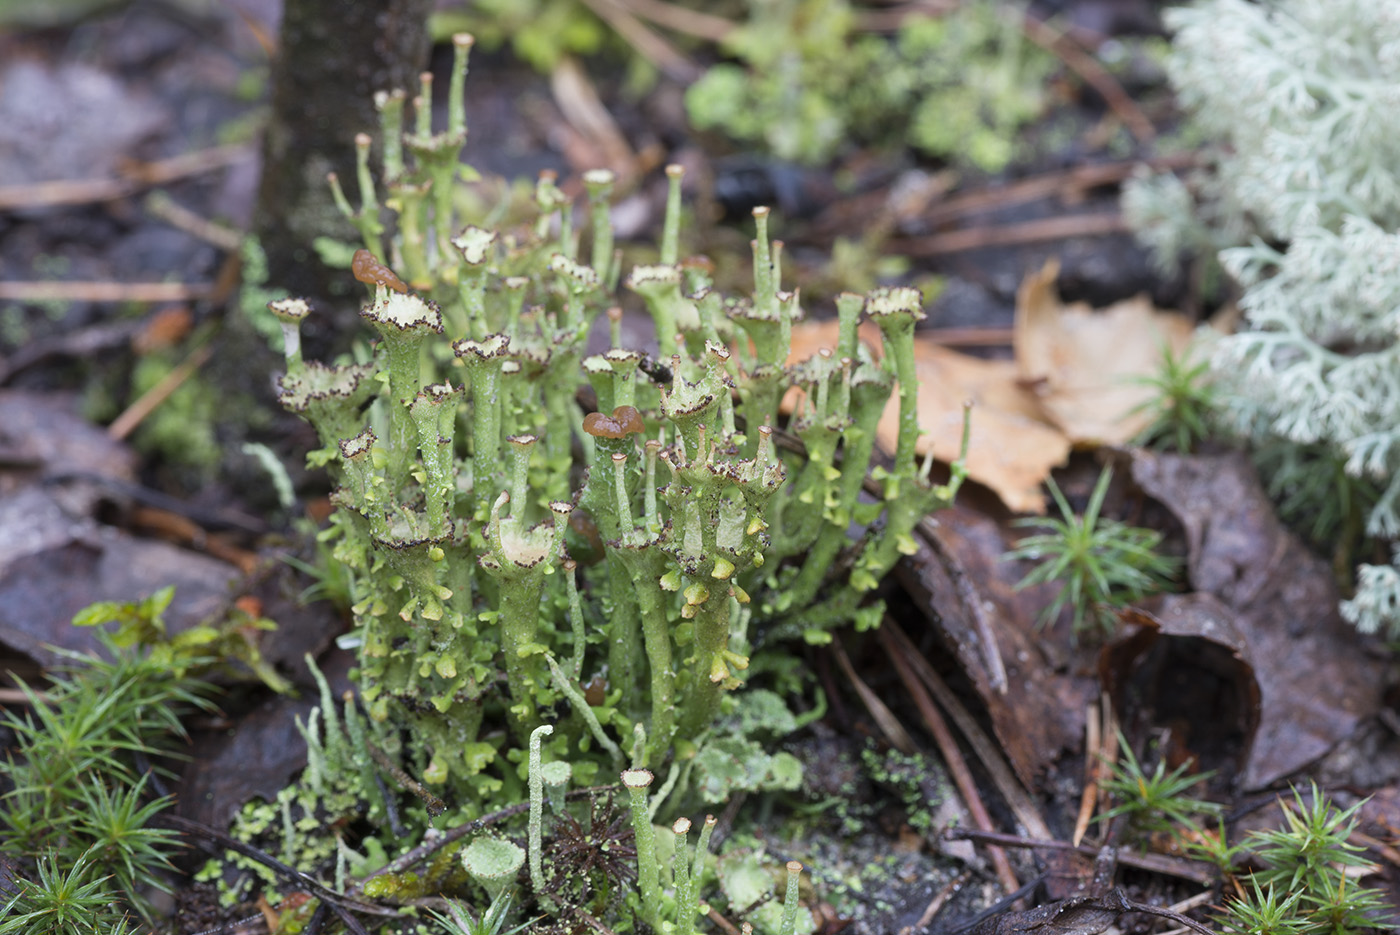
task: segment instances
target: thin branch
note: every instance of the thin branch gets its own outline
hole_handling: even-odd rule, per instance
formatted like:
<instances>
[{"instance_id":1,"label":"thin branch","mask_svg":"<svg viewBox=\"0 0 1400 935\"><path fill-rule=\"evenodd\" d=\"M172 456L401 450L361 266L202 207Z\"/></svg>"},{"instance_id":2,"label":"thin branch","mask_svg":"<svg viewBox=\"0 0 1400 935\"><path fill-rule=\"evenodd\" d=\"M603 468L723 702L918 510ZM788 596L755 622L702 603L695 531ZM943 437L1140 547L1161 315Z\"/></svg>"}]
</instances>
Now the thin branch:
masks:
<instances>
[{"instance_id":1,"label":"thin branch","mask_svg":"<svg viewBox=\"0 0 1400 935\"><path fill-rule=\"evenodd\" d=\"M982 227L925 236L892 240L888 245L889 252L909 256L930 257L990 247L1010 246L1058 240L1075 237L1098 236L1128 232L1130 228L1120 214L1115 212L1073 215L1040 219L1010 225Z\"/></svg>"},{"instance_id":2,"label":"thin branch","mask_svg":"<svg viewBox=\"0 0 1400 935\"><path fill-rule=\"evenodd\" d=\"M529 802L521 802L465 823L433 838L347 887L347 895L360 894L367 882L382 875L400 873L427 859L439 850L460 839L513 816L526 813L529 808ZM603 785L572 790L565 795L568 800L618 789L617 785Z\"/></svg>"},{"instance_id":3,"label":"thin branch","mask_svg":"<svg viewBox=\"0 0 1400 935\"><path fill-rule=\"evenodd\" d=\"M1023 32L1030 41L1059 57L1061 61L1097 92L1141 144L1150 144L1156 137L1155 127L1115 78L1091 55L1065 34L1039 19L1026 14L1021 20Z\"/></svg>"},{"instance_id":4,"label":"thin branch","mask_svg":"<svg viewBox=\"0 0 1400 935\"><path fill-rule=\"evenodd\" d=\"M948 901L971 876L971 871L964 871L962 874L950 880L934 896L914 925L915 931L926 929Z\"/></svg>"},{"instance_id":5,"label":"thin branch","mask_svg":"<svg viewBox=\"0 0 1400 935\"><path fill-rule=\"evenodd\" d=\"M116 179L60 180L13 186L0 186L0 212L36 208L104 202L127 196L145 188L225 167L253 157L255 150L251 144L237 144L204 149L149 163L130 162Z\"/></svg>"},{"instance_id":6,"label":"thin branch","mask_svg":"<svg viewBox=\"0 0 1400 935\"><path fill-rule=\"evenodd\" d=\"M1195 153L1179 153L1147 159L1084 165L1064 170L1039 174L1013 183L975 190L941 201L919 217L926 224L940 224L966 214L996 210L1055 196L1077 195L1088 189L1122 183L1142 167L1160 171L1191 167L1200 161Z\"/></svg>"},{"instance_id":7,"label":"thin branch","mask_svg":"<svg viewBox=\"0 0 1400 935\"><path fill-rule=\"evenodd\" d=\"M891 621L887 621L875 633L920 713L939 750L956 787L964 802L972 820L979 829L990 831L993 825L967 764L946 722L935 706L927 691L913 672L904 648L899 645L890 631ZM998 878L1006 892L1015 892L1021 885L1005 853L1001 848L993 846L987 849Z\"/></svg>"},{"instance_id":8,"label":"thin branch","mask_svg":"<svg viewBox=\"0 0 1400 935\"><path fill-rule=\"evenodd\" d=\"M212 356L213 348L207 344L197 348L181 363L135 401L110 424L107 430L108 437L119 441L125 438L149 415L176 391Z\"/></svg>"},{"instance_id":9,"label":"thin branch","mask_svg":"<svg viewBox=\"0 0 1400 935\"><path fill-rule=\"evenodd\" d=\"M996 747L971 714L898 626L888 619L881 627L881 631L888 629L889 635L942 709L947 713L974 751L1021 826L1033 834L1049 837L1050 833L1046 822Z\"/></svg>"},{"instance_id":10,"label":"thin branch","mask_svg":"<svg viewBox=\"0 0 1400 935\"><path fill-rule=\"evenodd\" d=\"M716 43L722 42L739 26L727 18L682 7L660 0L619 0L620 3L636 15L657 25L686 35Z\"/></svg>"},{"instance_id":11,"label":"thin branch","mask_svg":"<svg viewBox=\"0 0 1400 935\"><path fill-rule=\"evenodd\" d=\"M876 721L888 741L902 753L907 755L913 752L915 748L913 741L899 720L859 676L856 672L841 642L837 640L832 643L833 652L840 666L868 711Z\"/></svg>"},{"instance_id":12,"label":"thin branch","mask_svg":"<svg viewBox=\"0 0 1400 935\"><path fill-rule=\"evenodd\" d=\"M4 386L19 373L52 359L61 358L88 358L129 345L133 337L145 326L143 322L127 320L114 323L96 325L76 331L37 339L18 348L6 359L0 360L0 386Z\"/></svg>"},{"instance_id":13,"label":"thin branch","mask_svg":"<svg viewBox=\"0 0 1400 935\"><path fill-rule=\"evenodd\" d=\"M1135 868L1192 881L1205 886L1213 886L1217 872L1212 865L1199 861L1185 860L1157 854L1140 853L1119 849L1118 862ZM1099 846L1089 845L1076 846L1068 842L1046 838L1031 838L967 828L955 828L946 830L943 837L952 840L971 840L1007 847L1074 851L1092 858L1100 852Z\"/></svg>"},{"instance_id":14,"label":"thin branch","mask_svg":"<svg viewBox=\"0 0 1400 935\"><path fill-rule=\"evenodd\" d=\"M866 32L885 33L895 32L902 27L908 18L916 16L944 16L957 8L958 0L914 0L882 10L864 9L857 12L856 29Z\"/></svg>"},{"instance_id":15,"label":"thin branch","mask_svg":"<svg viewBox=\"0 0 1400 935\"><path fill-rule=\"evenodd\" d=\"M1087 831L1094 813L1098 795L1100 771L1102 763L1098 756L1101 741L1099 708L1094 704L1086 705L1084 784L1081 794L1080 804L1071 840L1078 847ZM1102 702L1108 703L1105 697Z\"/></svg>"},{"instance_id":16,"label":"thin branch","mask_svg":"<svg viewBox=\"0 0 1400 935\"><path fill-rule=\"evenodd\" d=\"M326 903L356 932L364 931L349 915L346 909L381 916L398 917L397 911L358 901L348 894L337 893L314 878L284 863L255 847L201 823L172 813L164 812L153 818L153 823L201 837L225 849L234 851L267 867L281 877Z\"/></svg>"},{"instance_id":17,"label":"thin branch","mask_svg":"<svg viewBox=\"0 0 1400 935\"><path fill-rule=\"evenodd\" d=\"M612 169L620 178L630 177L636 171L637 157L612 115L603 102L591 80L578 61L573 56L563 56L552 71L550 78L551 92L559 109L569 124L587 140L599 149L607 167Z\"/></svg>"},{"instance_id":18,"label":"thin branch","mask_svg":"<svg viewBox=\"0 0 1400 935\"><path fill-rule=\"evenodd\" d=\"M688 85L699 78L701 71L689 58L639 20L621 0L582 0L592 12L605 21L644 58L673 80Z\"/></svg>"},{"instance_id":19,"label":"thin branch","mask_svg":"<svg viewBox=\"0 0 1400 935\"><path fill-rule=\"evenodd\" d=\"M216 285L207 283L138 282L134 283L111 281L0 281L0 301L33 303L53 301L109 303L151 303L202 301L213 293Z\"/></svg>"},{"instance_id":20,"label":"thin branch","mask_svg":"<svg viewBox=\"0 0 1400 935\"><path fill-rule=\"evenodd\" d=\"M237 230L214 222L181 205L163 191L150 193L144 203L148 213L177 229L227 252L237 252L243 243L243 234Z\"/></svg>"}]
</instances>

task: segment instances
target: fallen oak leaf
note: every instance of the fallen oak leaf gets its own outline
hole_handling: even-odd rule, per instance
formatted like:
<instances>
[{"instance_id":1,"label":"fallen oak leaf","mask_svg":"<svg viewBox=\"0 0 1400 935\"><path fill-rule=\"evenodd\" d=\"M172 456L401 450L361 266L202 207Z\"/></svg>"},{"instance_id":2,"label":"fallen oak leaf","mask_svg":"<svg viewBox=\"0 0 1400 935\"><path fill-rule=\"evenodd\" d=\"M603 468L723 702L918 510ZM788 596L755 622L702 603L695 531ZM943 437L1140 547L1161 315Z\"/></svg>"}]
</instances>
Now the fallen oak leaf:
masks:
<instances>
[{"instance_id":1,"label":"fallen oak leaf","mask_svg":"<svg viewBox=\"0 0 1400 935\"><path fill-rule=\"evenodd\" d=\"M1152 422L1153 415L1141 405L1152 400L1155 390L1141 381L1159 372L1165 347L1178 355L1185 353L1195 326L1184 314L1155 308L1146 296L1138 296L1095 311L1085 303L1062 304L1054 288L1060 265L1051 259L1038 271L1027 276L1018 291L1012 342L1022 381L1031 388L1048 422L1061 428L1077 448L1127 444Z\"/></svg>"}]
</instances>

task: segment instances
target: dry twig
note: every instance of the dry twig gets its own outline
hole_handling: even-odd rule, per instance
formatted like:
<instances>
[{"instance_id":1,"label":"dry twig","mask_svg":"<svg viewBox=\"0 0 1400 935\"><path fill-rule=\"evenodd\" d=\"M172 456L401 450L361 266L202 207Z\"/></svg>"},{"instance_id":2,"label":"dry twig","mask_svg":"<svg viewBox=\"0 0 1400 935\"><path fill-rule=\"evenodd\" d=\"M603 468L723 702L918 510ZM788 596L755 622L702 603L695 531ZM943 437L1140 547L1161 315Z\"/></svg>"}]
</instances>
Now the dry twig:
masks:
<instances>
[{"instance_id":1,"label":"dry twig","mask_svg":"<svg viewBox=\"0 0 1400 935\"><path fill-rule=\"evenodd\" d=\"M897 624L888 620L880 627L882 635L885 631L898 647L898 651L908 662L942 709L949 715L971 747L1022 827L1032 834L1050 837L1048 826L997 748L971 715Z\"/></svg>"},{"instance_id":2,"label":"dry twig","mask_svg":"<svg viewBox=\"0 0 1400 935\"><path fill-rule=\"evenodd\" d=\"M1216 871L1213 866L1204 862L1171 857L1159 854L1141 853L1120 849L1118 853L1118 862L1129 866L1210 886L1215 882ZM1071 850L1093 859L1100 851L1101 847L1090 845L1074 845L1068 842L1049 838L1032 838L968 828L957 828L945 830L944 837L951 840L971 840L1007 847L1042 849Z\"/></svg>"},{"instance_id":3,"label":"dry twig","mask_svg":"<svg viewBox=\"0 0 1400 935\"><path fill-rule=\"evenodd\" d=\"M551 73L551 91L556 103L569 125L601 153L604 163L620 178L629 178L636 170L637 158L626 138L598 94L594 85L576 59L565 55Z\"/></svg>"},{"instance_id":4,"label":"dry twig","mask_svg":"<svg viewBox=\"0 0 1400 935\"><path fill-rule=\"evenodd\" d=\"M177 229L227 252L239 251L244 235L237 230L211 221L177 202L165 192L152 192L146 199L145 206L147 212Z\"/></svg>"},{"instance_id":5,"label":"dry twig","mask_svg":"<svg viewBox=\"0 0 1400 935\"><path fill-rule=\"evenodd\" d=\"M1086 709L1084 783L1081 795L1080 806L1071 840L1076 847L1080 844L1092 819L1097 804L1099 771L1102 765L1098 755L1101 741L1099 708L1090 704Z\"/></svg>"},{"instance_id":6,"label":"dry twig","mask_svg":"<svg viewBox=\"0 0 1400 935\"><path fill-rule=\"evenodd\" d=\"M1139 143L1148 144L1155 140L1156 132L1151 122L1115 78L1100 65L1096 59L1065 34L1033 16L1027 15L1021 19L1023 32L1030 41L1059 57L1062 62L1103 97L1110 109L1117 115Z\"/></svg>"},{"instance_id":7,"label":"dry twig","mask_svg":"<svg viewBox=\"0 0 1400 935\"><path fill-rule=\"evenodd\" d=\"M205 283L140 282L134 283L111 281L0 281L0 301L36 303L50 301L117 302L154 303L204 300L213 293L213 284Z\"/></svg>"},{"instance_id":8,"label":"dry twig","mask_svg":"<svg viewBox=\"0 0 1400 935\"><path fill-rule=\"evenodd\" d=\"M252 157L255 149L249 144L238 144L204 149L149 163L132 163L123 170L120 178L111 179L61 180L22 185L0 186L0 212L27 209L108 201L123 197L145 188L224 167Z\"/></svg>"},{"instance_id":9,"label":"dry twig","mask_svg":"<svg viewBox=\"0 0 1400 935\"><path fill-rule=\"evenodd\" d=\"M923 222L931 225L944 223L962 215L991 211L1052 197L1076 196L1089 189L1121 183L1143 167L1158 171L1188 167L1199 162L1194 152L1162 156L1151 159L1083 165L1064 170L1039 174L1008 184L978 189L943 200L921 216Z\"/></svg>"},{"instance_id":10,"label":"dry twig","mask_svg":"<svg viewBox=\"0 0 1400 935\"><path fill-rule=\"evenodd\" d=\"M212 356L213 348L207 344L195 349L186 359L135 401L110 424L107 431L108 437L119 441L126 438L145 418L167 399L182 385Z\"/></svg>"},{"instance_id":11,"label":"dry twig","mask_svg":"<svg viewBox=\"0 0 1400 935\"><path fill-rule=\"evenodd\" d=\"M903 754L910 754L916 749L912 739L897 718L890 710L857 674L841 642L837 640L832 643L833 654L864 705L875 720L888 741Z\"/></svg>"},{"instance_id":12,"label":"dry twig","mask_svg":"<svg viewBox=\"0 0 1400 935\"><path fill-rule=\"evenodd\" d=\"M622 0L583 0L590 10L606 22L644 58L673 80L687 85L699 79L701 71L689 58L639 20Z\"/></svg>"},{"instance_id":13,"label":"dry twig","mask_svg":"<svg viewBox=\"0 0 1400 935\"><path fill-rule=\"evenodd\" d=\"M971 871L966 871L948 882L934 896L912 928L916 932L926 929L948 901L971 876ZM902 930L901 935L910 930Z\"/></svg>"},{"instance_id":14,"label":"dry twig","mask_svg":"<svg viewBox=\"0 0 1400 935\"><path fill-rule=\"evenodd\" d=\"M1038 219L1009 225L981 227L925 236L893 240L888 244L890 252L910 256L929 257L989 247L1009 246L1081 237L1125 233L1130 229L1120 214L1103 212Z\"/></svg>"},{"instance_id":15,"label":"dry twig","mask_svg":"<svg viewBox=\"0 0 1400 935\"><path fill-rule=\"evenodd\" d=\"M924 687L915 675L902 647L889 631L893 623L887 620L877 632L877 636L905 687L911 696L936 744L973 821L979 829L992 831L992 821L982 801L974 779L949 728ZM1003 850L998 847L989 847L988 852L998 878L1006 892L1014 892L1021 886Z\"/></svg>"},{"instance_id":16,"label":"dry twig","mask_svg":"<svg viewBox=\"0 0 1400 935\"><path fill-rule=\"evenodd\" d=\"M722 42L737 28L737 24L727 18L683 7L660 0L618 0L621 4L638 17L646 19L659 26L687 35L716 43Z\"/></svg>"},{"instance_id":17,"label":"dry twig","mask_svg":"<svg viewBox=\"0 0 1400 935\"><path fill-rule=\"evenodd\" d=\"M856 27L859 31L879 33L892 33L898 31L907 19L914 16L931 16L936 17L948 14L957 8L958 0L911 0L911 2L896 4L887 9L862 9L857 12Z\"/></svg>"}]
</instances>

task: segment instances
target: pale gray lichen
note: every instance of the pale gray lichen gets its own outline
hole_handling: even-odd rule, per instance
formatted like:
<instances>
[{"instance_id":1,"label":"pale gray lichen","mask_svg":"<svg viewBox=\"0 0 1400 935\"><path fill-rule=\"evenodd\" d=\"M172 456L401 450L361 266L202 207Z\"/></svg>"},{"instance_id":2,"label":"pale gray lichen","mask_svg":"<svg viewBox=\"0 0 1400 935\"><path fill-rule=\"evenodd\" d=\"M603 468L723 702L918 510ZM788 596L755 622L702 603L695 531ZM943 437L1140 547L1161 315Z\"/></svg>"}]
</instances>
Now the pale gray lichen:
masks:
<instances>
[{"instance_id":1,"label":"pale gray lichen","mask_svg":"<svg viewBox=\"0 0 1400 935\"><path fill-rule=\"evenodd\" d=\"M1218 388L1232 426L1256 445L1280 438L1297 445L1320 444L1336 452L1350 474L1384 490L1364 518L1366 533L1379 539L1400 537L1400 198L1400 4L1370 0L1288 0L1259 4L1235 0L1212 0L1166 14L1176 35L1168 74L1198 128L1224 144L1186 182L1158 177L1129 185L1124 210L1165 263L1175 263L1178 251L1217 247L1222 265L1244 290L1240 303L1248 327L1219 342L1214 363ZM1345 615L1363 629L1400 631L1400 602L1384 596L1398 570L1362 565L1356 599L1343 606Z\"/></svg>"},{"instance_id":2,"label":"pale gray lichen","mask_svg":"<svg viewBox=\"0 0 1400 935\"><path fill-rule=\"evenodd\" d=\"M1400 567L1400 550L1393 557L1394 565L1374 565L1364 564L1358 569L1356 593L1353 599L1342 603L1341 610L1343 617L1364 633L1381 633L1391 641L1400 639Z\"/></svg>"}]
</instances>

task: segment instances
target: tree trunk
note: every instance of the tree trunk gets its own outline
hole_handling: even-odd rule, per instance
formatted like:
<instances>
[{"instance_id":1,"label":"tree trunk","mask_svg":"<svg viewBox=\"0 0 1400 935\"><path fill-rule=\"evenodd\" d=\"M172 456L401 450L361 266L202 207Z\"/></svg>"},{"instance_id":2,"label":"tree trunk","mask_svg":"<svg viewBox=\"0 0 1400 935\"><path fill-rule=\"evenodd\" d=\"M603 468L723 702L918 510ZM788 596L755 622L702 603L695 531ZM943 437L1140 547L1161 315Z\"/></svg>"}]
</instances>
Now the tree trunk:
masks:
<instances>
[{"instance_id":1,"label":"tree trunk","mask_svg":"<svg viewBox=\"0 0 1400 935\"><path fill-rule=\"evenodd\" d=\"M371 100L376 91L403 88L414 94L431 48L426 26L431 0L285 0L279 51L272 70L272 111L265 135L263 173L252 227L269 261L266 287L281 296L292 295L310 298L316 313L303 329L303 346L310 358L325 359L363 332L356 310L365 292L348 271L325 268L312 248L315 237L328 236L354 243L359 235L335 207L326 179L327 171L337 171L353 202L357 202L354 135L363 131L378 138L379 118ZM257 437L282 450L302 443L289 444L286 437L298 435L300 421L283 414L276 400L275 377L284 371L283 361L240 310L231 309L218 353L204 371L225 395L227 407L220 425L221 440L231 450L250 437ZM249 458L231 457L223 464L221 477L253 504L269 500L267 479Z\"/></svg>"},{"instance_id":2,"label":"tree trunk","mask_svg":"<svg viewBox=\"0 0 1400 935\"><path fill-rule=\"evenodd\" d=\"M379 120L371 98L376 91L403 89L412 96L418 89L418 76L428 61L430 42L426 26L432 0L287 0L283 14L279 52L272 74L272 113L264 141L264 166L254 227L270 263L268 286L317 300L324 321L335 322L329 299L355 286L347 272L325 268L311 246L318 235L356 242L357 234L335 207L325 178L329 171L337 172L353 204L357 202L353 137L360 131L378 137Z\"/></svg>"}]
</instances>

